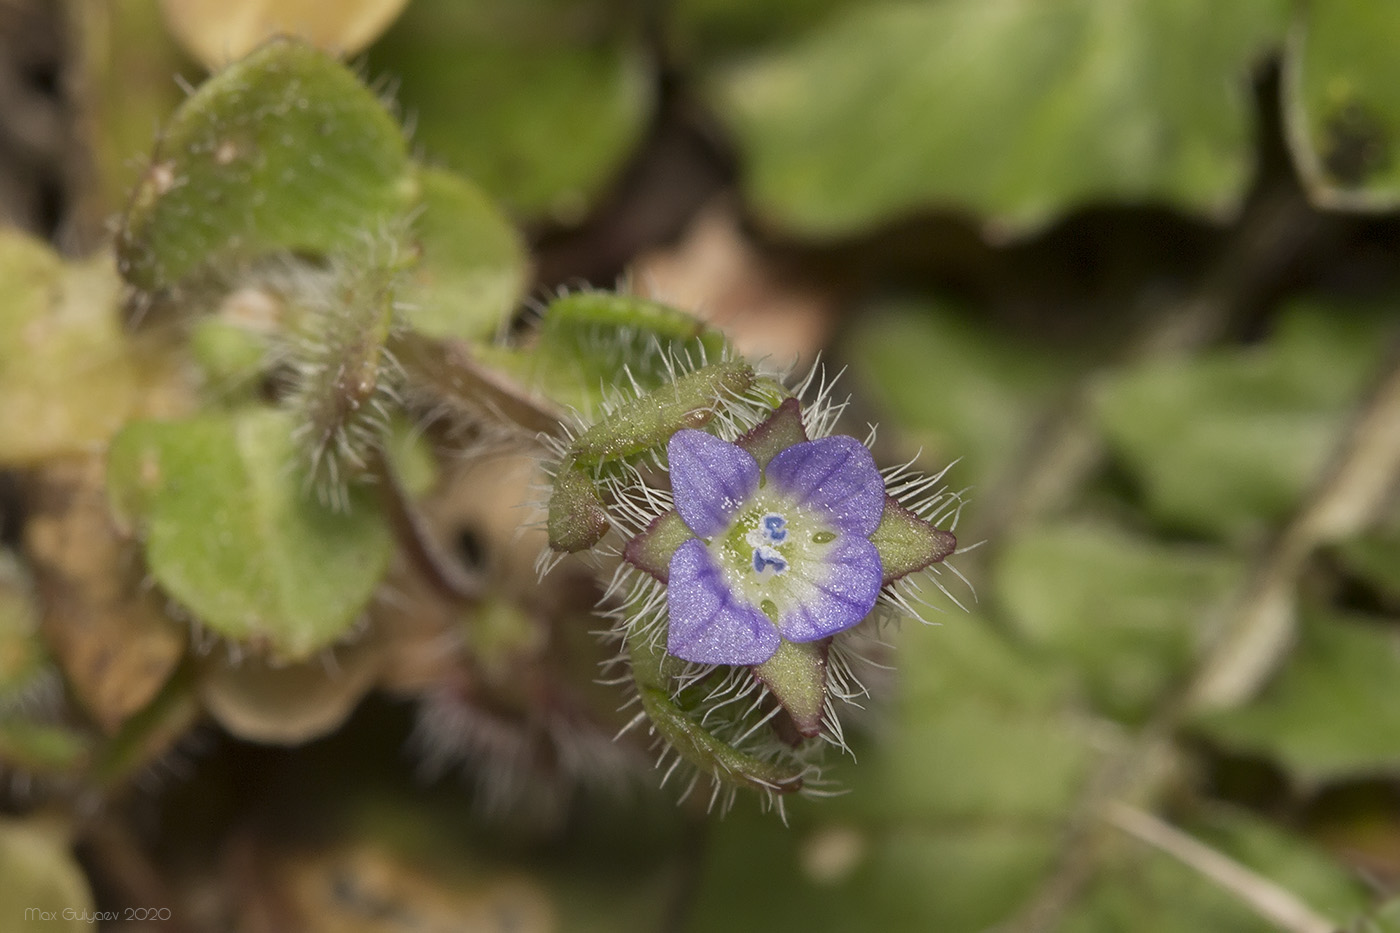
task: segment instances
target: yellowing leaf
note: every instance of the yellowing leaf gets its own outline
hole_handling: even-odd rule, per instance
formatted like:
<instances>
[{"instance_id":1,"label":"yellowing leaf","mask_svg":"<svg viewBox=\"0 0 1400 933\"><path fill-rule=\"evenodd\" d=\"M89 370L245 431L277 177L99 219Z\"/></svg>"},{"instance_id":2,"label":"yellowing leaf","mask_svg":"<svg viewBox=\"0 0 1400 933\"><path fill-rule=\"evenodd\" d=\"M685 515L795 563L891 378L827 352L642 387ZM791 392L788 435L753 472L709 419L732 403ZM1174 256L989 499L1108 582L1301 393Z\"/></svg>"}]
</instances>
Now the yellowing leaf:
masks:
<instances>
[{"instance_id":1,"label":"yellowing leaf","mask_svg":"<svg viewBox=\"0 0 1400 933\"><path fill-rule=\"evenodd\" d=\"M161 5L169 27L185 48L210 68L217 68L246 54L265 40L280 35L295 36L327 50L347 55L360 51L392 23L406 5L408 0L339 0L329 3L319 0L162 0Z\"/></svg>"}]
</instances>

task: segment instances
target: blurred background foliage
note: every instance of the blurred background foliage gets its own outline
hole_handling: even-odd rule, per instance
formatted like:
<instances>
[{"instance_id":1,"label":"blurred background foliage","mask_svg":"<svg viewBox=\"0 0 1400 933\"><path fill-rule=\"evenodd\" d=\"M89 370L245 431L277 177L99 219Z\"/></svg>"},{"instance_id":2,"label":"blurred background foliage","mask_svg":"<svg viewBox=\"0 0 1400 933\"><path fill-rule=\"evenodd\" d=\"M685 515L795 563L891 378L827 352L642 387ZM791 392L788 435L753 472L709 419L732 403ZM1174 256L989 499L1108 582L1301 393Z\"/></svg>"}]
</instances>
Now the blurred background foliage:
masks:
<instances>
[{"instance_id":1,"label":"blurred background foliage","mask_svg":"<svg viewBox=\"0 0 1400 933\"><path fill-rule=\"evenodd\" d=\"M1400 182L1400 7L1364 0L935 0L873 3L842 0L366 0L358 2L0 1L0 752L0 929L89 928L83 921L25 919L25 909L117 912L110 929L249 930L1351 930L1400 929ZM911 459L972 489L958 529L966 578L934 628L905 624L837 773L844 796L788 802L787 825L745 800L725 819L671 801L639 749L611 742L617 697L594 682L593 579L574 568L535 583L532 538L517 535L530 451L480 454L482 438L393 428L392 461L443 550L490 583L466 602L445 598L371 512L327 513L276 471L294 430L282 411L248 409L267 350L258 296L211 286L210 256L232 269L269 250L333 253L409 212L421 221L408 294L418 310L403 389L450 425L456 408L518 402L441 348L523 327L560 287L615 286L700 312L751 355L844 367L851 431L877 420L882 461ZM291 62L288 83L225 86L266 108L174 112L192 88L281 29L345 53L374 95L340 72ZM559 403L591 404L576 310L541 332L538 357L483 349L498 371L540 381ZM162 301L210 305L173 352ZM269 155L229 182L245 142Z\"/></svg>"}]
</instances>

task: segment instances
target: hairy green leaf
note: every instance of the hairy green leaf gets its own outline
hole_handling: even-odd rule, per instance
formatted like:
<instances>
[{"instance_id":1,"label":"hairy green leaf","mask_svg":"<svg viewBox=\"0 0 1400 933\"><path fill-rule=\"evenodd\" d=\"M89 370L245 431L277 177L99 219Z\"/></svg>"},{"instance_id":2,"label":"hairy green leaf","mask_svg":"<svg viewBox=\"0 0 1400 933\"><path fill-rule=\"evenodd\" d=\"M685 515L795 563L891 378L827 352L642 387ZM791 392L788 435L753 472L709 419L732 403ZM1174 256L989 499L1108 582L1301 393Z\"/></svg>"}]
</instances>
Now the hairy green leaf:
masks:
<instances>
[{"instance_id":1,"label":"hairy green leaf","mask_svg":"<svg viewBox=\"0 0 1400 933\"><path fill-rule=\"evenodd\" d=\"M135 192L118 239L118 264L125 279L137 288L153 292L171 287L210 264L232 262L276 251L327 253L358 244L367 232L375 232L410 207L413 189L403 134L382 103L345 66L310 46L281 38L268 43L204 83L176 112L157 144L151 164Z\"/></svg>"},{"instance_id":2,"label":"hairy green leaf","mask_svg":"<svg viewBox=\"0 0 1400 933\"><path fill-rule=\"evenodd\" d=\"M134 519L145 535L147 559L154 579L211 630L231 640L269 648L275 656L289 660L303 659L343 638L358 618L387 567L391 542L388 525L363 490L351 490L349 510L339 512L313 498L297 466L292 417L282 412L252 409L173 422L133 422L112 442L108 482L116 511Z\"/></svg>"}]
</instances>

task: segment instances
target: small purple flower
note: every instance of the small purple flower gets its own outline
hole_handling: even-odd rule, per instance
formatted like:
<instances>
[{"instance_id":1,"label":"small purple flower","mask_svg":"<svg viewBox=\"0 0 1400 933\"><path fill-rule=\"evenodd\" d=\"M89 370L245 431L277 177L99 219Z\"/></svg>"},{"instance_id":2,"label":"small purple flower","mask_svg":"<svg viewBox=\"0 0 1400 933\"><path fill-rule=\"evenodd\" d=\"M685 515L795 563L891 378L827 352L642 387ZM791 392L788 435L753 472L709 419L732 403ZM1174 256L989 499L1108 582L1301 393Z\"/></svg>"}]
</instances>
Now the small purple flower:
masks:
<instances>
[{"instance_id":1,"label":"small purple flower","mask_svg":"<svg viewBox=\"0 0 1400 933\"><path fill-rule=\"evenodd\" d=\"M663 622L668 654L703 665L749 666L789 712L801 735L815 735L821 729L828 653L834 637L862 622L881 601L902 615L919 615L909 599L921 600L913 576L950 556L956 546L956 536L933 525L943 493L925 494L940 478L911 475L902 467L882 475L867 448L852 437L836 435L808 439L801 402L789 397L732 442L700 430L680 429L667 442L671 508L655 512L656 498L613 493L615 502L634 503L630 523L635 530L623 549L623 558L665 590L639 587L624 605L656 607L628 617L630 624L645 626L653 617ZM812 419L821 430L827 423L819 414Z\"/></svg>"},{"instance_id":2,"label":"small purple flower","mask_svg":"<svg viewBox=\"0 0 1400 933\"><path fill-rule=\"evenodd\" d=\"M669 441L668 452L675 509L694 537L677 547L668 565L668 652L685 660L711 664L756 665L770 659L783 639L798 643L818 640L857 625L874 609L884 578L880 556L868 538L880 524L886 501L885 484L868 450L852 437L834 436L798 443L779 451L763 468L745 448L697 430L680 430Z\"/></svg>"}]
</instances>

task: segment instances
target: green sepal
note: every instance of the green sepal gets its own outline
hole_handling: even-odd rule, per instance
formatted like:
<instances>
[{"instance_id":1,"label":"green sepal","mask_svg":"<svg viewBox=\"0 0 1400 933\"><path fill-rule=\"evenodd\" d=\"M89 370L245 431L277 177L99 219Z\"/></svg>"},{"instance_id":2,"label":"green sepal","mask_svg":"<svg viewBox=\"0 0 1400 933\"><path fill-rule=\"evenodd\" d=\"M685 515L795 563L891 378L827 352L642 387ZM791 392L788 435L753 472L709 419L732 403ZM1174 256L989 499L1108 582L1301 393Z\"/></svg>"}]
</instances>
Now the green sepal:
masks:
<instances>
[{"instance_id":1,"label":"green sepal","mask_svg":"<svg viewBox=\"0 0 1400 933\"><path fill-rule=\"evenodd\" d=\"M735 444L753 456L761 468L765 468L775 455L787 448L809 440L802 422L800 401L790 396L780 404L769 417L736 440Z\"/></svg>"},{"instance_id":2,"label":"green sepal","mask_svg":"<svg viewBox=\"0 0 1400 933\"><path fill-rule=\"evenodd\" d=\"M929 523L902 506L892 497L887 496L884 511L880 523L869 539L879 553L883 575L882 585L887 585L907 575L921 570L948 557L956 548L956 538L951 532L935 528Z\"/></svg>"},{"instance_id":3,"label":"green sepal","mask_svg":"<svg viewBox=\"0 0 1400 933\"><path fill-rule=\"evenodd\" d=\"M832 639L828 637L811 642L799 643L782 640L773 656L753 669L754 675L765 684L790 717L795 728L804 737L812 738L820 734L827 692L827 663Z\"/></svg>"},{"instance_id":4,"label":"green sepal","mask_svg":"<svg viewBox=\"0 0 1400 933\"><path fill-rule=\"evenodd\" d=\"M668 583L670 559L679 547L694 536L676 511L672 510L658 517L645 529L628 542L623 553L624 559L664 583ZM780 450L808 440L801 421L800 404L796 398L788 398L782 402L770 417L736 440L736 445L748 451L763 468Z\"/></svg>"},{"instance_id":5,"label":"green sepal","mask_svg":"<svg viewBox=\"0 0 1400 933\"><path fill-rule=\"evenodd\" d=\"M208 80L180 106L160 139L148 170L134 192L117 241L118 266L126 281L148 293L169 288L210 263L234 262L270 252L293 251L326 254L357 244L368 230L376 230L410 206L414 188L403 134L380 100L343 65L312 46L289 39L275 39Z\"/></svg>"},{"instance_id":6,"label":"green sepal","mask_svg":"<svg viewBox=\"0 0 1400 933\"><path fill-rule=\"evenodd\" d=\"M685 428L699 428L708 423L726 398L742 394L753 385L756 375L749 363L738 360L728 360L708 365L684 375L646 395L623 404L605 419L593 425L575 439L568 452L579 464L592 465L625 458L664 445L674 433Z\"/></svg>"},{"instance_id":7,"label":"green sepal","mask_svg":"<svg viewBox=\"0 0 1400 933\"><path fill-rule=\"evenodd\" d=\"M627 542L623 552L624 559L663 583L669 583L669 561L679 547L694 536L677 511L671 510L658 517L644 530Z\"/></svg>"},{"instance_id":8,"label":"green sepal","mask_svg":"<svg viewBox=\"0 0 1400 933\"><path fill-rule=\"evenodd\" d=\"M801 789L804 779L801 767L761 760L738 750L722 741L682 708L667 690L667 655L648 647L645 638L631 637L628 641L628 652L642 705L656 731L683 758L720 781L735 786L765 789L778 793L790 793Z\"/></svg>"},{"instance_id":9,"label":"green sepal","mask_svg":"<svg viewBox=\"0 0 1400 933\"><path fill-rule=\"evenodd\" d=\"M588 474L571 461L566 461L557 469L548 506L547 525L549 546L556 551L572 553L588 549L600 541L610 526L606 511L595 486Z\"/></svg>"},{"instance_id":10,"label":"green sepal","mask_svg":"<svg viewBox=\"0 0 1400 933\"><path fill-rule=\"evenodd\" d=\"M802 789L803 777L799 770L783 767L777 763L763 761L729 746L684 712L664 690L653 687L641 687L639 691L643 706L654 727L680 756L725 783L740 786L767 789L780 793L789 793Z\"/></svg>"}]
</instances>

